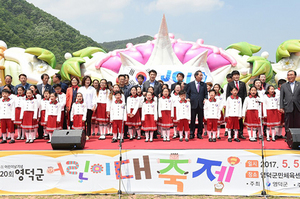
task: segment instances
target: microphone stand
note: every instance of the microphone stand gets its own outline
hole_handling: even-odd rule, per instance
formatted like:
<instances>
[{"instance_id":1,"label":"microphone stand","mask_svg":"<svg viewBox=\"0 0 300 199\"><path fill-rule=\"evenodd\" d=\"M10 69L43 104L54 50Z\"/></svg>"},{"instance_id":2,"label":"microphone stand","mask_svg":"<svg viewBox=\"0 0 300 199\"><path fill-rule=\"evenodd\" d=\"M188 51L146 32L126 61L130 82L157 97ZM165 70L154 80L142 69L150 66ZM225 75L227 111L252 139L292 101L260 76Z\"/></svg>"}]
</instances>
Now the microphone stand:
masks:
<instances>
[{"instance_id":1,"label":"microphone stand","mask_svg":"<svg viewBox=\"0 0 300 199\"><path fill-rule=\"evenodd\" d=\"M263 129L262 116L262 112L261 114L260 121L261 137L262 135L261 145L261 149L262 165L262 177L263 189L261 193L261 195L265 197L266 198L267 198L266 194L265 183L265 165L264 148L264 136ZM259 105L261 105L262 102L261 101L257 101L258 104L259 102ZM261 110L261 106L260 106L260 110Z\"/></svg>"},{"instance_id":2,"label":"microphone stand","mask_svg":"<svg viewBox=\"0 0 300 199\"><path fill-rule=\"evenodd\" d=\"M124 134L124 116L125 114L123 114L121 133L120 131L119 149L119 166L120 164L119 174L120 178L119 176L119 188L117 194L118 192L119 198L119 199L121 198L121 194L122 194L121 188L122 178L121 179L122 174L121 170L122 162L122 143L124 139L122 135L123 132ZM127 109L126 111L126 103L125 101L124 107L124 111L126 114Z\"/></svg>"}]
</instances>

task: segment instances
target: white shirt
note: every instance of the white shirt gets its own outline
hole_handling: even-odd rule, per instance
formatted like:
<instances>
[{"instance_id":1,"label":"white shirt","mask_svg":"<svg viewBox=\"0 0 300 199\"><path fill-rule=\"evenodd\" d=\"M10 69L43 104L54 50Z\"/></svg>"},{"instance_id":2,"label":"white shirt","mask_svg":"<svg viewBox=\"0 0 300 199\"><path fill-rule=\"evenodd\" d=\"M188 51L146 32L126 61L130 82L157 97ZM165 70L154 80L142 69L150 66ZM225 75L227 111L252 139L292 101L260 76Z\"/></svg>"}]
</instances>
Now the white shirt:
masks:
<instances>
[{"instance_id":1,"label":"white shirt","mask_svg":"<svg viewBox=\"0 0 300 199\"><path fill-rule=\"evenodd\" d=\"M112 102L116 101L115 95L112 95L112 100L108 99L107 106L107 111L110 111ZM122 102L125 102L125 98L124 94L121 94L121 98Z\"/></svg>"},{"instance_id":2,"label":"white shirt","mask_svg":"<svg viewBox=\"0 0 300 199\"><path fill-rule=\"evenodd\" d=\"M147 101L143 103L142 110L142 116L141 120L144 121L145 119L145 115L154 115L154 120L157 121L157 105L155 101L153 101L150 103Z\"/></svg>"},{"instance_id":3,"label":"white shirt","mask_svg":"<svg viewBox=\"0 0 300 199\"><path fill-rule=\"evenodd\" d=\"M176 118L178 121L182 119L185 119L190 120L191 118L191 106L190 102L186 100L183 102L182 103L180 99L179 101L176 101Z\"/></svg>"},{"instance_id":4,"label":"white shirt","mask_svg":"<svg viewBox=\"0 0 300 199\"><path fill-rule=\"evenodd\" d=\"M274 96L274 97L268 94L267 96L266 94L263 100L264 104L263 102L263 111L264 117L267 117L267 110L272 110L276 109L279 110L280 108L280 101L278 96Z\"/></svg>"},{"instance_id":5,"label":"white shirt","mask_svg":"<svg viewBox=\"0 0 300 199\"><path fill-rule=\"evenodd\" d=\"M204 112L204 118L207 119L220 119L221 116L220 101L216 100L216 99L213 101L210 99L206 100L205 99L204 108L203 106Z\"/></svg>"},{"instance_id":6,"label":"white shirt","mask_svg":"<svg viewBox=\"0 0 300 199\"><path fill-rule=\"evenodd\" d=\"M83 115L82 118L83 121L86 121L87 108L85 103L80 103L77 102L73 103L71 111L70 120L73 121L73 117L76 115Z\"/></svg>"},{"instance_id":7,"label":"white shirt","mask_svg":"<svg viewBox=\"0 0 300 199\"><path fill-rule=\"evenodd\" d=\"M13 122L15 119L15 105L14 100L13 100L9 98L8 99L7 101L3 99L0 100L0 119L11 119Z\"/></svg>"},{"instance_id":8,"label":"white shirt","mask_svg":"<svg viewBox=\"0 0 300 199\"><path fill-rule=\"evenodd\" d=\"M105 103L107 103L109 99L108 98L109 94L109 90L107 89L104 90L100 89L98 93L97 99L97 103L107 104Z\"/></svg>"},{"instance_id":9,"label":"white shirt","mask_svg":"<svg viewBox=\"0 0 300 199\"><path fill-rule=\"evenodd\" d=\"M171 97L167 97L166 99L163 95L163 97L159 98L158 109L158 115L159 113L158 117L162 117L162 115L161 111L168 110L172 111L171 112L171 117L174 117L174 109Z\"/></svg>"},{"instance_id":10,"label":"white shirt","mask_svg":"<svg viewBox=\"0 0 300 199\"><path fill-rule=\"evenodd\" d=\"M120 100L120 102L117 102L115 99L115 101L111 103L110 114L110 119L111 121L116 120L121 120L126 121L127 117L126 119L125 103L124 101Z\"/></svg>"},{"instance_id":11,"label":"white shirt","mask_svg":"<svg viewBox=\"0 0 300 199\"><path fill-rule=\"evenodd\" d=\"M242 114L244 118L246 114L247 109L248 110L257 110L260 118L261 116L261 103L258 102L261 102L261 98L259 97L253 97L247 96L245 99L243 106L243 112Z\"/></svg>"},{"instance_id":12,"label":"white shirt","mask_svg":"<svg viewBox=\"0 0 300 199\"><path fill-rule=\"evenodd\" d=\"M41 101L39 109L39 117L41 117L41 111L46 110L47 106L48 103L49 105L50 101L48 100L45 99L41 100Z\"/></svg>"},{"instance_id":13,"label":"white shirt","mask_svg":"<svg viewBox=\"0 0 300 199\"><path fill-rule=\"evenodd\" d=\"M178 101L179 103L180 99L179 94L178 94L174 92L172 92L171 96L172 102L174 107L176 107Z\"/></svg>"},{"instance_id":14,"label":"white shirt","mask_svg":"<svg viewBox=\"0 0 300 199\"><path fill-rule=\"evenodd\" d=\"M23 119L24 112L27 111L32 111L34 112L33 119L37 119L37 110L38 112L37 100L33 98L31 99L27 99L23 101L21 110L20 119Z\"/></svg>"},{"instance_id":15,"label":"white shirt","mask_svg":"<svg viewBox=\"0 0 300 199\"><path fill-rule=\"evenodd\" d=\"M14 99L15 103L15 107L22 107L23 100L24 102L26 98L25 95L21 96L23 95L19 96L16 96Z\"/></svg>"},{"instance_id":16,"label":"white shirt","mask_svg":"<svg viewBox=\"0 0 300 199\"><path fill-rule=\"evenodd\" d=\"M61 111L64 111L64 108L66 104L66 94L62 92L59 94L58 95L58 102L60 103L61 107Z\"/></svg>"},{"instance_id":17,"label":"white shirt","mask_svg":"<svg viewBox=\"0 0 300 199\"><path fill-rule=\"evenodd\" d=\"M38 109L40 106L40 105L42 97L40 94L36 94L35 96L37 101Z\"/></svg>"},{"instance_id":18,"label":"white shirt","mask_svg":"<svg viewBox=\"0 0 300 199\"><path fill-rule=\"evenodd\" d=\"M127 114L131 113L131 109L133 109L132 114L135 115L138 110L139 106L140 106L140 102L141 98L137 96L135 97L129 96L127 99L127 104L126 109Z\"/></svg>"},{"instance_id":19,"label":"white shirt","mask_svg":"<svg viewBox=\"0 0 300 199\"><path fill-rule=\"evenodd\" d=\"M61 104L57 102L55 103L50 102L48 103L47 104L47 105L45 113L45 119L46 123L48 120L48 116L52 115L53 116L57 116L57 122L60 122L61 120Z\"/></svg>"},{"instance_id":20,"label":"white shirt","mask_svg":"<svg viewBox=\"0 0 300 199\"><path fill-rule=\"evenodd\" d=\"M77 93L82 93L84 101L85 105L86 103L87 109L91 109L95 106L96 108L97 102L96 89L94 87L90 86L87 88L84 86L83 86L78 89Z\"/></svg>"},{"instance_id":21,"label":"white shirt","mask_svg":"<svg viewBox=\"0 0 300 199\"><path fill-rule=\"evenodd\" d=\"M233 96L229 96L227 99L226 106L226 117L242 117L242 101L240 97L236 96L236 98L233 98Z\"/></svg>"},{"instance_id":22,"label":"white shirt","mask_svg":"<svg viewBox=\"0 0 300 199\"><path fill-rule=\"evenodd\" d=\"M293 93L294 92L295 82L296 81L292 82L289 82L292 92Z\"/></svg>"},{"instance_id":23,"label":"white shirt","mask_svg":"<svg viewBox=\"0 0 300 199\"><path fill-rule=\"evenodd\" d=\"M219 103L220 107L220 112L222 110L226 103L226 99L225 101L226 98L227 97L222 94L218 95L216 95L215 98Z\"/></svg>"}]
</instances>

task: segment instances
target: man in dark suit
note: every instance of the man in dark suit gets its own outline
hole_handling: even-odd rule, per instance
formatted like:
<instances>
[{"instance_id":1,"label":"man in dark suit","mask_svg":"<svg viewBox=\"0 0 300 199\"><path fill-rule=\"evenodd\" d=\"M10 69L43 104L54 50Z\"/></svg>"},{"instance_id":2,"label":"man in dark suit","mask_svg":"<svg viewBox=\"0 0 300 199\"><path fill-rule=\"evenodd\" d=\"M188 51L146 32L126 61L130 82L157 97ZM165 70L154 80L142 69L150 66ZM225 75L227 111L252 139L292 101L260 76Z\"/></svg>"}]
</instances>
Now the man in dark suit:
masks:
<instances>
[{"instance_id":1,"label":"man in dark suit","mask_svg":"<svg viewBox=\"0 0 300 199\"><path fill-rule=\"evenodd\" d=\"M11 90L12 93L15 93L14 88L15 87L11 84L12 82L12 76L10 75L6 75L5 78L5 85L0 87L0 94L1 94L4 87L5 86L9 86Z\"/></svg>"},{"instance_id":2,"label":"man in dark suit","mask_svg":"<svg viewBox=\"0 0 300 199\"><path fill-rule=\"evenodd\" d=\"M41 76L41 80L44 82L40 84L37 84L37 88L39 92L42 96L42 98L45 90L50 90L48 91L52 92L52 88L50 84L48 84L49 76L48 74L42 74Z\"/></svg>"},{"instance_id":3,"label":"man in dark suit","mask_svg":"<svg viewBox=\"0 0 300 199\"><path fill-rule=\"evenodd\" d=\"M29 89L31 85L28 83L27 82L27 76L24 74L20 74L19 76L19 80L21 83L15 86L15 94L17 94L18 87L22 87L20 86L24 87L25 91Z\"/></svg>"},{"instance_id":4,"label":"man in dark suit","mask_svg":"<svg viewBox=\"0 0 300 199\"><path fill-rule=\"evenodd\" d=\"M232 72L232 77L233 81L229 83L228 84L226 92L226 99L231 95L231 91L235 86L238 90L238 94L237 94L241 99L243 104L246 97L247 97L247 93L246 84L244 82L240 81L239 82L240 75L239 71L235 70L233 71ZM239 121L240 128L239 131L239 138L245 139L245 137L243 135L243 120L242 117Z\"/></svg>"},{"instance_id":5,"label":"man in dark suit","mask_svg":"<svg viewBox=\"0 0 300 199\"><path fill-rule=\"evenodd\" d=\"M176 85L179 84L181 85L182 81L183 83L184 78L184 74L182 73L178 73L176 77L177 81L178 82L173 83L171 86L171 92L174 90ZM185 87L186 89L186 83L184 83Z\"/></svg>"},{"instance_id":6,"label":"man in dark suit","mask_svg":"<svg viewBox=\"0 0 300 199\"><path fill-rule=\"evenodd\" d=\"M289 128L300 128L300 124L299 120L300 116L300 83L296 81L295 82L296 76L297 76L296 71L291 70L287 72L287 76L288 82L283 84L281 87L280 92L280 111L285 114L285 129L286 133L289 132Z\"/></svg>"},{"instance_id":7,"label":"man in dark suit","mask_svg":"<svg viewBox=\"0 0 300 199\"><path fill-rule=\"evenodd\" d=\"M206 83L202 82L201 81L203 77L203 73L199 70L194 73L195 81L190 82L186 87L187 93L187 99L189 99L191 104L191 113L190 134L190 139L193 139L195 135L195 125L196 115L198 115L198 124L197 128L198 128L197 134L197 138L202 139L203 129L203 108L204 100L208 98L207 86Z\"/></svg>"},{"instance_id":8,"label":"man in dark suit","mask_svg":"<svg viewBox=\"0 0 300 199\"><path fill-rule=\"evenodd\" d=\"M142 89L143 95L145 95L147 91L150 86L154 88L154 95L157 97L159 97L159 94L161 94L162 90L161 84L157 81L155 80L157 75L157 72L154 70L150 70L149 72L150 80L145 81L143 85L143 91Z\"/></svg>"}]
</instances>

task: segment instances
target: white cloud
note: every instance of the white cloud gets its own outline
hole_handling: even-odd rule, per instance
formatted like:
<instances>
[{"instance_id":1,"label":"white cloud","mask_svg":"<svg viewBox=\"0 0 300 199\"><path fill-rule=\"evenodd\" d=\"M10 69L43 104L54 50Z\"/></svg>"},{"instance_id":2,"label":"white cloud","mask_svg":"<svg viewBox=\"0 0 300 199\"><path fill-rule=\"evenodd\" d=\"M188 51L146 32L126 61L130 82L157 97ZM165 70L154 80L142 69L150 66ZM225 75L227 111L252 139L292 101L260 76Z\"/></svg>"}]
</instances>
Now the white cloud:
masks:
<instances>
[{"instance_id":1,"label":"white cloud","mask_svg":"<svg viewBox=\"0 0 300 199\"><path fill-rule=\"evenodd\" d=\"M85 1L79 0L42 0L44 1L38 0L27 0L28 2L33 4L43 10L65 21L80 19L85 18L87 19L95 17L100 21L108 22L112 23L114 22L118 22L122 21L123 17L122 11L125 7L129 5L131 0L83 0Z\"/></svg>"},{"instance_id":2,"label":"white cloud","mask_svg":"<svg viewBox=\"0 0 300 199\"><path fill-rule=\"evenodd\" d=\"M149 11L162 11L167 14L178 15L186 13L204 12L208 12L214 10L222 8L224 4L224 2L220 0L157 0L152 2L145 8Z\"/></svg>"}]
</instances>

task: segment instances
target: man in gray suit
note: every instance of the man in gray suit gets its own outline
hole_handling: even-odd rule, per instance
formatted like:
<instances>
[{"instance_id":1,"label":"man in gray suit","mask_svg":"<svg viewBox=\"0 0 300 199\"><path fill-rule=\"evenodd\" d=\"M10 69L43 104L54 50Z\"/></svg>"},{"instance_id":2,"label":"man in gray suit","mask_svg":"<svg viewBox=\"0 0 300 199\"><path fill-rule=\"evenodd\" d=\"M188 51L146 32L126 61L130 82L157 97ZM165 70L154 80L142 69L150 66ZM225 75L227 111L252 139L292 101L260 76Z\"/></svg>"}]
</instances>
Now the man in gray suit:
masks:
<instances>
[{"instance_id":1,"label":"man in gray suit","mask_svg":"<svg viewBox=\"0 0 300 199\"><path fill-rule=\"evenodd\" d=\"M295 82L296 76L297 76L296 71L291 70L287 72L287 76L288 82L283 84L281 87L280 92L280 111L285 114L285 127L286 135L289 130L289 128L300 128L300 124L299 120L300 116L300 83L296 81Z\"/></svg>"},{"instance_id":2,"label":"man in gray suit","mask_svg":"<svg viewBox=\"0 0 300 199\"><path fill-rule=\"evenodd\" d=\"M41 84L37 84L37 88L39 92L39 94L41 94L43 96L45 90L49 90L51 93L52 89L52 88L50 84L48 84L49 76L48 74L42 74L41 76L41 80L44 82Z\"/></svg>"},{"instance_id":3,"label":"man in gray suit","mask_svg":"<svg viewBox=\"0 0 300 199\"><path fill-rule=\"evenodd\" d=\"M162 90L161 84L157 81L155 80L157 75L157 72L154 70L150 70L149 72L150 80L145 81L143 85L143 95L146 95L146 93L148 89L150 86L154 88L154 94L157 98L161 94Z\"/></svg>"}]
</instances>

